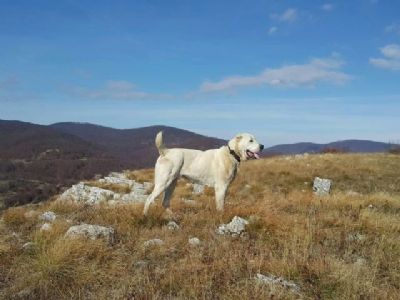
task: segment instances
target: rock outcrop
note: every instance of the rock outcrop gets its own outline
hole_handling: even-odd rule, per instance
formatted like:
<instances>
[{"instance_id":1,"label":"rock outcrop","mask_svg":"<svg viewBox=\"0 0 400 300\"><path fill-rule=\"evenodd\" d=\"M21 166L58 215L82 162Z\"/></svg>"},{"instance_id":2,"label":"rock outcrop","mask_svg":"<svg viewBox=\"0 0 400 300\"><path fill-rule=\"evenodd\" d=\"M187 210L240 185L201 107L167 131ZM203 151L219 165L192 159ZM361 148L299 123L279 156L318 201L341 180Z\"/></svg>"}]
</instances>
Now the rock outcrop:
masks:
<instances>
[{"instance_id":1,"label":"rock outcrop","mask_svg":"<svg viewBox=\"0 0 400 300\"><path fill-rule=\"evenodd\" d=\"M98 180L99 183L107 187L107 184L111 184L129 187L130 192L126 193L118 193L108 189L89 185L82 182L72 186L57 198L61 201L70 200L79 203L90 204L88 205L98 204L104 202L108 202L111 204L140 202L144 202L148 196L148 191L152 185L152 184L148 182L140 183L126 178L123 174L114 172L107 176Z\"/></svg>"}]
</instances>

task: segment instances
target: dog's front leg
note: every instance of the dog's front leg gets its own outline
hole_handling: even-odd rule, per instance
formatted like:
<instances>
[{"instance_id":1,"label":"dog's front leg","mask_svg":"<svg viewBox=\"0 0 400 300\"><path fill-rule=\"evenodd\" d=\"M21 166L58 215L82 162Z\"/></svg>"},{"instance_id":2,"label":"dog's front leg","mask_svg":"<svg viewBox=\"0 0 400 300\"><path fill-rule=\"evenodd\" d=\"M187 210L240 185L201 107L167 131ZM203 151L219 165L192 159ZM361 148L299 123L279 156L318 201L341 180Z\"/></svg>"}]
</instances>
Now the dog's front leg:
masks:
<instances>
[{"instance_id":1,"label":"dog's front leg","mask_svg":"<svg viewBox=\"0 0 400 300\"><path fill-rule=\"evenodd\" d=\"M227 190L228 186L227 184L216 184L214 188L215 188L215 192L216 208L219 211L223 211L224 207L224 203Z\"/></svg>"}]
</instances>

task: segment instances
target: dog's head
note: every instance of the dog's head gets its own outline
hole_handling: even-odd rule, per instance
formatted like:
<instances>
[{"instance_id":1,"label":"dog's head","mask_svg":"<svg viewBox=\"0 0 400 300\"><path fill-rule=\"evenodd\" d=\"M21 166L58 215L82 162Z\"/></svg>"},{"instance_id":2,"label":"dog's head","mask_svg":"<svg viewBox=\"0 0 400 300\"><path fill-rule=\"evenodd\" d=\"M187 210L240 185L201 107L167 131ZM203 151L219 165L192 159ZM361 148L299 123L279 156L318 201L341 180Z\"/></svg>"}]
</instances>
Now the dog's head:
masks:
<instances>
[{"instance_id":1,"label":"dog's head","mask_svg":"<svg viewBox=\"0 0 400 300\"><path fill-rule=\"evenodd\" d=\"M256 138L252 135L247 133L242 133L237 135L232 139L230 140L228 144L229 148L235 152L240 158L242 160L254 159L258 159L259 157L259 153L264 149L264 145L261 144L257 142Z\"/></svg>"}]
</instances>

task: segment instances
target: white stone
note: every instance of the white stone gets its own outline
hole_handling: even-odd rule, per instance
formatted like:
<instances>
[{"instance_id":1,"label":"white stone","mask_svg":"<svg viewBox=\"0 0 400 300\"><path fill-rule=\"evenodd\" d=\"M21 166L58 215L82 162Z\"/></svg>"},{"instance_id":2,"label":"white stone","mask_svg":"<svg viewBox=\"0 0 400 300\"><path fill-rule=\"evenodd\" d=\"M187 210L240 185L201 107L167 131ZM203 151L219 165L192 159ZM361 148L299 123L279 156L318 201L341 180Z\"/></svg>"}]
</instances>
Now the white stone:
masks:
<instances>
[{"instance_id":1,"label":"white stone","mask_svg":"<svg viewBox=\"0 0 400 300\"><path fill-rule=\"evenodd\" d=\"M368 206L369 209L373 209L375 207L371 204L369 205Z\"/></svg>"},{"instance_id":2,"label":"white stone","mask_svg":"<svg viewBox=\"0 0 400 300\"><path fill-rule=\"evenodd\" d=\"M27 243L23 244L22 249L25 251L32 251L36 248L36 244L33 242L25 242Z\"/></svg>"},{"instance_id":3,"label":"white stone","mask_svg":"<svg viewBox=\"0 0 400 300\"><path fill-rule=\"evenodd\" d=\"M41 226L40 231L50 231L52 229L52 225L49 223L45 223Z\"/></svg>"},{"instance_id":4,"label":"white stone","mask_svg":"<svg viewBox=\"0 0 400 300\"><path fill-rule=\"evenodd\" d=\"M245 230L245 226L249 224L250 223L246 220L237 216L235 216L230 223L226 224L222 224L217 228L216 233L220 235L224 235L224 234L236 236L241 234Z\"/></svg>"},{"instance_id":5,"label":"white stone","mask_svg":"<svg viewBox=\"0 0 400 300\"><path fill-rule=\"evenodd\" d=\"M188 243L192 246L198 246L202 243L201 242L197 237L192 237L194 238L189 238Z\"/></svg>"},{"instance_id":6,"label":"white stone","mask_svg":"<svg viewBox=\"0 0 400 300\"><path fill-rule=\"evenodd\" d=\"M67 200L72 200L75 202L89 204L98 204L98 203L113 199L115 194L113 191L108 190L96 187L88 186L81 182L80 182L64 192L58 199L62 201Z\"/></svg>"},{"instance_id":7,"label":"white stone","mask_svg":"<svg viewBox=\"0 0 400 300\"><path fill-rule=\"evenodd\" d=\"M284 278L275 276L270 274L266 275L265 275L258 273L257 274L255 278L259 283L260 283L272 285L278 285L285 288L290 290L295 293L299 293L300 291L300 287L296 284L294 282L285 280Z\"/></svg>"},{"instance_id":8,"label":"white stone","mask_svg":"<svg viewBox=\"0 0 400 300\"><path fill-rule=\"evenodd\" d=\"M356 233L352 233L347 236L346 241L351 242L360 242L366 239L366 236L357 232Z\"/></svg>"},{"instance_id":9,"label":"white stone","mask_svg":"<svg viewBox=\"0 0 400 300\"><path fill-rule=\"evenodd\" d=\"M160 239L159 239L155 238L157 239L152 239L144 242L143 245L145 247L160 246L164 244L164 241Z\"/></svg>"},{"instance_id":10,"label":"white stone","mask_svg":"<svg viewBox=\"0 0 400 300\"><path fill-rule=\"evenodd\" d=\"M327 179L323 179L318 177L315 177L313 186L313 190L317 196L324 196L329 194L331 186L331 180Z\"/></svg>"},{"instance_id":11,"label":"white stone","mask_svg":"<svg viewBox=\"0 0 400 300\"><path fill-rule=\"evenodd\" d=\"M84 237L93 240L97 240L95 239L101 238L105 239L108 243L112 244L114 242L115 236L115 232L113 228L111 227L106 227L98 225L82 224L80 225L71 226L68 230L65 235L65 237L71 238Z\"/></svg>"},{"instance_id":12,"label":"white stone","mask_svg":"<svg viewBox=\"0 0 400 300\"><path fill-rule=\"evenodd\" d=\"M57 217L55 213L51 211L47 211L45 212L39 216L39 219L46 222L53 222L56 218Z\"/></svg>"},{"instance_id":13,"label":"white stone","mask_svg":"<svg viewBox=\"0 0 400 300\"><path fill-rule=\"evenodd\" d=\"M180 228L180 226L174 221L169 221L167 225L167 228L172 231L179 230Z\"/></svg>"}]
</instances>

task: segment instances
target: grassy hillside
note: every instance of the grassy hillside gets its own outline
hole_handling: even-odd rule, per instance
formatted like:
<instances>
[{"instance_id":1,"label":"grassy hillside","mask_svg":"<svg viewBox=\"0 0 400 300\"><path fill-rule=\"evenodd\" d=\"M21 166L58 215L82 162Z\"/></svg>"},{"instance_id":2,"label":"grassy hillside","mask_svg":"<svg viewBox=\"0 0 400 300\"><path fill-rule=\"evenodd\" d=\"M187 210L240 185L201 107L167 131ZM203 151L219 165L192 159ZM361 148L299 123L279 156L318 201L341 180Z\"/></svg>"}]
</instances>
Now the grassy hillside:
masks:
<instances>
[{"instance_id":1,"label":"grassy hillside","mask_svg":"<svg viewBox=\"0 0 400 300\"><path fill-rule=\"evenodd\" d=\"M9 299L246 299L390 299L400 299L400 156L388 154L325 154L297 157L277 157L244 163L229 193L224 213L216 213L212 191L207 189L203 195L194 196L184 181L180 182L172 200L173 217L180 226L179 230L171 231L166 228L169 216L162 211L159 200L146 219L141 216L142 205L89 207L49 201L38 205L10 208L2 213L0 225L0 298ZM111 226L117 231L117 242L110 246L100 240L67 240L62 237L70 225L81 223ZM228 222L236 215L252 220L245 236L236 238L215 235L215 230L219 224ZM253 277L258 273L273 274L294 282L301 287L301 296L287 290L257 283ZM312 192L312 181L315 176L333 179L332 194L326 197L316 197ZM51 231L42 232L38 230L43 222L38 220L37 214L52 209L58 216ZM164 245L149 248L143 247L143 241L158 237L165 241ZM139 180L151 180L152 170L135 171L131 175ZM197 248L188 244L189 237L198 237L202 243ZM30 251L22 250L22 245L29 241L36 242L36 247ZM195 199L194 204L184 203L183 198Z\"/></svg>"}]
</instances>

